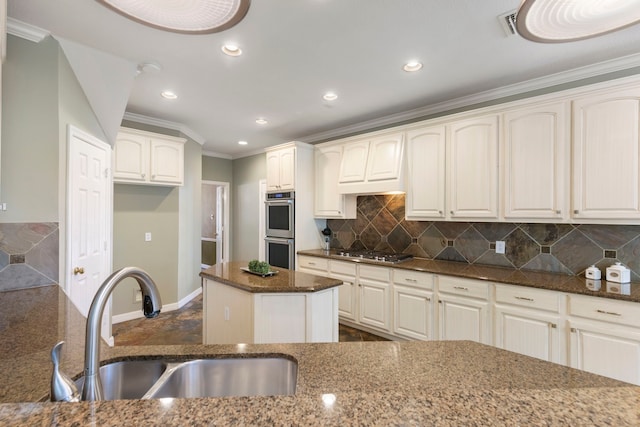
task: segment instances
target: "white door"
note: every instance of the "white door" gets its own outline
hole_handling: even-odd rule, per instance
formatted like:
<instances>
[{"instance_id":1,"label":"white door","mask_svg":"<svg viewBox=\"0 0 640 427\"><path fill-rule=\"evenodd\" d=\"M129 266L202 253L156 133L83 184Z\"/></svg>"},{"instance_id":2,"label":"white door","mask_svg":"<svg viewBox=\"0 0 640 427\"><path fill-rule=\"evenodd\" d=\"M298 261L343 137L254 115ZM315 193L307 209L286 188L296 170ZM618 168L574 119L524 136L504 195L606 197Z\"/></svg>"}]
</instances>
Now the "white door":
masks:
<instances>
[{"instance_id":1,"label":"white door","mask_svg":"<svg viewBox=\"0 0 640 427\"><path fill-rule=\"evenodd\" d=\"M67 246L66 292L73 303L83 315L87 316L90 305L97 290L111 272L111 260L112 184L110 175L111 149L109 145L88 134L72 126L68 127L68 140L67 215L66 228ZM102 334L109 342L111 337L110 304L103 319Z\"/></svg>"}]
</instances>

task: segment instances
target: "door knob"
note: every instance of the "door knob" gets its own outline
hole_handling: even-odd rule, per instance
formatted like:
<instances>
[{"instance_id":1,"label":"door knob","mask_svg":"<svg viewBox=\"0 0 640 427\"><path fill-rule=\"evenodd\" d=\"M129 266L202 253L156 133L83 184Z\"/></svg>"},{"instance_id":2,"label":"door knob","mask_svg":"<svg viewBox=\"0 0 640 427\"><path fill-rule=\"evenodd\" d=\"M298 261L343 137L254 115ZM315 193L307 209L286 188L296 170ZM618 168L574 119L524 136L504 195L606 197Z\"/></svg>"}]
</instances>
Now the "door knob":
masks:
<instances>
[{"instance_id":1,"label":"door knob","mask_svg":"<svg viewBox=\"0 0 640 427\"><path fill-rule=\"evenodd\" d=\"M76 275L80 274L84 274L84 268L80 267L75 267L73 271L73 274Z\"/></svg>"}]
</instances>

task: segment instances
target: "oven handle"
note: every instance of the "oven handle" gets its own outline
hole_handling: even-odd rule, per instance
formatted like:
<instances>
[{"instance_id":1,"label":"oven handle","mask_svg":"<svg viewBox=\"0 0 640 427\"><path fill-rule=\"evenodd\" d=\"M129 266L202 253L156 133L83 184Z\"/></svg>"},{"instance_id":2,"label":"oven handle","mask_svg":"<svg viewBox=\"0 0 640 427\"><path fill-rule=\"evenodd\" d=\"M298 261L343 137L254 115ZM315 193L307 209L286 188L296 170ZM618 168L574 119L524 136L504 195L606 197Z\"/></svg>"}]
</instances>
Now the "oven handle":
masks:
<instances>
[{"instance_id":1,"label":"oven handle","mask_svg":"<svg viewBox=\"0 0 640 427\"><path fill-rule=\"evenodd\" d=\"M295 239L285 238L273 237L265 236L265 241L269 242L282 243L289 244L293 244L294 240Z\"/></svg>"},{"instance_id":2,"label":"oven handle","mask_svg":"<svg viewBox=\"0 0 640 427\"><path fill-rule=\"evenodd\" d=\"M263 202L267 205L278 205L293 204L294 200L292 199L278 199L274 200L266 200Z\"/></svg>"}]
</instances>

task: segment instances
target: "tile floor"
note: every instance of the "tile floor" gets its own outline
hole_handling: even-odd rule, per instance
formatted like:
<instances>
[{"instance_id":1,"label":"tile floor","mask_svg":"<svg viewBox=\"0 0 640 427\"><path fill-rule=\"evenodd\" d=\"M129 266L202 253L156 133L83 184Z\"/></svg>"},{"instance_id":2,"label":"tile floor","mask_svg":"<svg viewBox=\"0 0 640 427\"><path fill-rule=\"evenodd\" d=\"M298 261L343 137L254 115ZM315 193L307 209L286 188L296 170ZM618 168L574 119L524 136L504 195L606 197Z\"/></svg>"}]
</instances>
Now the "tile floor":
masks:
<instances>
[{"instance_id":1,"label":"tile floor","mask_svg":"<svg viewBox=\"0 0 640 427\"><path fill-rule=\"evenodd\" d=\"M147 319L143 318L114 324L112 329L116 346L135 345L167 345L198 344L202 343L202 294L180 309L164 313L153 319ZM363 331L342 325L339 327L339 342L366 341L380 341L386 339Z\"/></svg>"}]
</instances>

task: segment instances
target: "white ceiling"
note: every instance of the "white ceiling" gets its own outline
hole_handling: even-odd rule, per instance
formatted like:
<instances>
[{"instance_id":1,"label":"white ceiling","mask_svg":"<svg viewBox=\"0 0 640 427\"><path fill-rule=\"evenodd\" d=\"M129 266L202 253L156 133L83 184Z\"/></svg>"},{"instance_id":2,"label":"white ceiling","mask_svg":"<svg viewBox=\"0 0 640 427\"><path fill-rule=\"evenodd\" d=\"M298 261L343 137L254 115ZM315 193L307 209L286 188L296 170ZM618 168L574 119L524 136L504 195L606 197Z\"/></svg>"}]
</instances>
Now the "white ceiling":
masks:
<instances>
[{"instance_id":1,"label":"white ceiling","mask_svg":"<svg viewBox=\"0 0 640 427\"><path fill-rule=\"evenodd\" d=\"M43 28L52 34L139 63L151 60L161 65L162 71L156 74L143 74L136 78L127 106L127 112L146 118L177 123L199 139L205 152L221 153L236 158L266 147L293 140L313 142L373 126L374 120L393 115L398 118L417 117L431 106L539 78L607 61L612 67L600 66L600 71L640 65L640 25L589 40L558 44L538 44L513 35L508 38L497 16L516 9L521 0L253 0L246 18L236 26L224 32L206 35L183 35L160 31L129 20L92 0L8 0L8 17ZM226 41L241 45L244 55L234 58L223 55L220 48ZM426 66L417 73L405 73L401 67L408 59L419 59ZM169 89L180 95L176 101L160 98L160 91ZM331 89L340 96L333 102L323 101L322 94ZM261 126L254 123L257 117L266 117L270 123ZM248 146L238 146L239 139L249 141Z\"/></svg>"}]
</instances>

